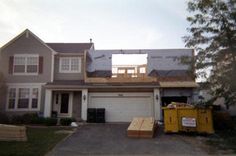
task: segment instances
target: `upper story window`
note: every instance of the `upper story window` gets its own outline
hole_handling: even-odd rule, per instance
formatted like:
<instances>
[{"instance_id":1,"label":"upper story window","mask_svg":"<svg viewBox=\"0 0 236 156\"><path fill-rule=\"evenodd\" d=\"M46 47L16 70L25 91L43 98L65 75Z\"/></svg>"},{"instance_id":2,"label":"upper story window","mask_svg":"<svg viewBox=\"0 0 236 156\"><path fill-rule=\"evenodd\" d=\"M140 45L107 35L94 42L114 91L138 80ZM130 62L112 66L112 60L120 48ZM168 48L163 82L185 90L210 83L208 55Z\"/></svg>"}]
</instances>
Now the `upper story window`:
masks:
<instances>
[{"instance_id":1,"label":"upper story window","mask_svg":"<svg viewBox=\"0 0 236 156\"><path fill-rule=\"evenodd\" d=\"M24 54L20 55L16 55L14 56L13 67L13 73L17 75L17 74L28 75L33 75L38 74L39 66L39 56L37 55L31 55Z\"/></svg>"},{"instance_id":2,"label":"upper story window","mask_svg":"<svg viewBox=\"0 0 236 156\"><path fill-rule=\"evenodd\" d=\"M60 57L60 64L59 69L60 73L80 73L81 71L81 58L79 57Z\"/></svg>"}]
</instances>

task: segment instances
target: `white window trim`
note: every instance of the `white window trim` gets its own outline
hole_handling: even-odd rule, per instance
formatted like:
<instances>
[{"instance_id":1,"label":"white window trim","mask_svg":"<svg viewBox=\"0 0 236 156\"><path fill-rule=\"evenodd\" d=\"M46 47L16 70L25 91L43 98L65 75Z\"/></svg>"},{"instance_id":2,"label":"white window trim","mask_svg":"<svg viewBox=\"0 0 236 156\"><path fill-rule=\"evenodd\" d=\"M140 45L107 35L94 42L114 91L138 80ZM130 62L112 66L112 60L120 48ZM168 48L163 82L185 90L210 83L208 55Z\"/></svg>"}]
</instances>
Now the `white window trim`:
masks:
<instances>
[{"instance_id":1,"label":"white window trim","mask_svg":"<svg viewBox=\"0 0 236 156\"><path fill-rule=\"evenodd\" d=\"M59 73L81 73L81 59L82 61L81 57L75 56L73 57L60 57L59 64ZM78 66L79 66L77 71L73 70L71 70L71 59L74 58L78 58L79 61ZM70 63L69 64L69 70L63 70L62 67L62 59L64 58L69 58Z\"/></svg>"},{"instance_id":2,"label":"white window trim","mask_svg":"<svg viewBox=\"0 0 236 156\"><path fill-rule=\"evenodd\" d=\"M6 111L40 111L41 103L41 86L40 84L34 85L36 84L32 84L26 85L28 84L17 84L13 85L9 85L8 87L6 107ZM28 88L30 89L29 102L29 107L27 108L16 108L18 107L19 93L19 89L21 88ZM14 108L12 109L9 108L9 92L11 88L15 88L16 90L16 95ZM38 90L38 104L37 108L32 108L32 98L33 88L37 88Z\"/></svg>"},{"instance_id":3,"label":"white window trim","mask_svg":"<svg viewBox=\"0 0 236 156\"><path fill-rule=\"evenodd\" d=\"M30 75L28 76L33 75L39 75L39 55L37 54L15 54L13 60L13 75ZM15 60L14 62L15 58L16 57L27 57L25 58L30 57L37 57L38 59L37 72L35 73L27 73L26 69L27 63L25 63L25 72L21 73L15 72Z\"/></svg>"}]
</instances>

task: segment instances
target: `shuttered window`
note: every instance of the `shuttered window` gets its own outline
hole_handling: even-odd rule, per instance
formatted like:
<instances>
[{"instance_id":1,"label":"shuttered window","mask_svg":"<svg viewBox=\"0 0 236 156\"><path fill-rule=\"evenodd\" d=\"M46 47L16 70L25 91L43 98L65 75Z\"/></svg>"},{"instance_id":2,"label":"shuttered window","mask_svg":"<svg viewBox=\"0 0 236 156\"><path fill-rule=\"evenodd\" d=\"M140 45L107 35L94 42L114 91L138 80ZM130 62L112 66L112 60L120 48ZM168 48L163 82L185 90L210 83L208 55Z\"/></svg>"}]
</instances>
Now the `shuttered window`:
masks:
<instances>
[{"instance_id":1,"label":"shuttered window","mask_svg":"<svg viewBox=\"0 0 236 156\"><path fill-rule=\"evenodd\" d=\"M42 63L42 58L37 55L33 55L21 54L19 55L15 55L13 60L13 64L12 66L13 70L9 70L9 71L13 71L13 74L18 75L38 75L36 74L41 73ZM11 64L10 62L9 64ZM40 70L39 68L40 66ZM11 59L10 60L11 62Z\"/></svg>"}]
</instances>

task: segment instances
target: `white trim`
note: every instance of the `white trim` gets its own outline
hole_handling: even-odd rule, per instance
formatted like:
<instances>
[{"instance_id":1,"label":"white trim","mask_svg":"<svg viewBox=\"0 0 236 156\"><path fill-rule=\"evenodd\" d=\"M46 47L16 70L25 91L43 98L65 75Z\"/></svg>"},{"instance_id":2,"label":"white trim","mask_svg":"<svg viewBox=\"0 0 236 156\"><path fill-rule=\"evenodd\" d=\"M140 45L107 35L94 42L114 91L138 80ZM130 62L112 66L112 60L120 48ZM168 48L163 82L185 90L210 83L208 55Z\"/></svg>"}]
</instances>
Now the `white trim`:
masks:
<instances>
[{"instance_id":1,"label":"white trim","mask_svg":"<svg viewBox=\"0 0 236 156\"><path fill-rule=\"evenodd\" d=\"M59 60L59 73L81 73L81 69L82 59L80 56L73 56L69 57L60 57ZM78 70L74 71L76 70L71 70L71 59L73 59L74 58L78 58L79 63L78 64ZM64 58L68 58L69 60L69 70L62 70L61 66L62 68L62 59Z\"/></svg>"},{"instance_id":2,"label":"white trim","mask_svg":"<svg viewBox=\"0 0 236 156\"><path fill-rule=\"evenodd\" d=\"M39 57L39 54L14 54L14 56L21 57Z\"/></svg>"},{"instance_id":3,"label":"white trim","mask_svg":"<svg viewBox=\"0 0 236 156\"><path fill-rule=\"evenodd\" d=\"M38 75L39 73L39 55L37 54L14 54L13 61L13 75L25 75L23 76L32 75ZM27 60L27 59L31 57L33 57L37 58L38 62L37 63L37 72L32 73L28 73L27 70L27 65L28 67ZM15 64L16 66L15 62L15 58L17 57L23 57L25 58L24 71L25 72L15 72Z\"/></svg>"},{"instance_id":4,"label":"white trim","mask_svg":"<svg viewBox=\"0 0 236 156\"><path fill-rule=\"evenodd\" d=\"M12 87L17 86L41 86L47 84L45 83L6 83L7 86L14 86Z\"/></svg>"},{"instance_id":5,"label":"white trim","mask_svg":"<svg viewBox=\"0 0 236 156\"><path fill-rule=\"evenodd\" d=\"M51 117L52 103L52 90L46 89L45 92L44 107L44 117Z\"/></svg>"},{"instance_id":6,"label":"white trim","mask_svg":"<svg viewBox=\"0 0 236 156\"><path fill-rule=\"evenodd\" d=\"M59 96L58 108L57 112L58 110L58 117L72 117L72 113L73 103L73 92L60 92L56 94L60 95ZM68 107L68 113L60 113L61 111L61 94L69 94Z\"/></svg>"},{"instance_id":7,"label":"white trim","mask_svg":"<svg viewBox=\"0 0 236 156\"><path fill-rule=\"evenodd\" d=\"M41 93L42 85L38 84L37 85L33 84L29 85L23 84L7 84L8 88L7 97L6 107L6 111L39 111L41 106ZM29 103L28 108L16 108L18 107L19 93L19 89L21 88L28 88L30 89L29 98ZM9 92L11 88L15 88L16 90L15 104L13 109L9 109ZM37 108L32 108L32 97L33 89L36 88L38 89L38 104Z\"/></svg>"},{"instance_id":8,"label":"white trim","mask_svg":"<svg viewBox=\"0 0 236 156\"><path fill-rule=\"evenodd\" d=\"M161 105L161 99L160 90L157 88L156 87L153 91L153 94L154 98L153 96L154 104L154 114L155 120L162 120L162 116ZM158 97L158 99L155 98Z\"/></svg>"},{"instance_id":9,"label":"white trim","mask_svg":"<svg viewBox=\"0 0 236 156\"><path fill-rule=\"evenodd\" d=\"M86 121L87 119L87 115L88 101L88 97L89 99L88 94L88 89L83 89L82 91L81 102L82 100L81 107L81 116L82 120ZM85 96L85 98L86 96L85 101L83 97Z\"/></svg>"}]
</instances>

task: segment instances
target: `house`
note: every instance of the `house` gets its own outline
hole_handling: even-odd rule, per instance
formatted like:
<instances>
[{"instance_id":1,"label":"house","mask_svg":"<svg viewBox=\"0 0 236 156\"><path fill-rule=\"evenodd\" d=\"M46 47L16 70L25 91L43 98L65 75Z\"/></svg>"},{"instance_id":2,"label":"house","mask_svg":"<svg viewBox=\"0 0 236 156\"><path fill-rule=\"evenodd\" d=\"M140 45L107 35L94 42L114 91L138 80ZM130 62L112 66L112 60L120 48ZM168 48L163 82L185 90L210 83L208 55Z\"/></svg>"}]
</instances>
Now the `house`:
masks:
<instances>
[{"instance_id":1,"label":"house","mask_svg":"<svg viewBox=\"0 0 236 156\"><path fill-rule=\"evenodd\" d=\"M7 89L6 95L0 101L0 110L9 114L20 114L36 112L41 114L45 117L50 117L56 114L59 118L68 117L73 117L77 119L86 121L88 108L106 108L106 121L111 122L124 122L131 121L133 117L140 116L153 116L157 120L162 120L162 114L161 107L173 101L186 102L193 103L197 95L195 79L190 76L189 71L189 65L182 64L179 58L186 56L190 58L194 58L194 51L191 49L155 49L121 50L95 50L94 43L45 43L38 37L29 30L26 30L2 47L0 53L0 69L3 74L6 81ZM129 56L134 54L137 55L145 55L147 61L145 64L135 65L113 65L112 60L115 55Z\"/></svg>"}]
</instances>

